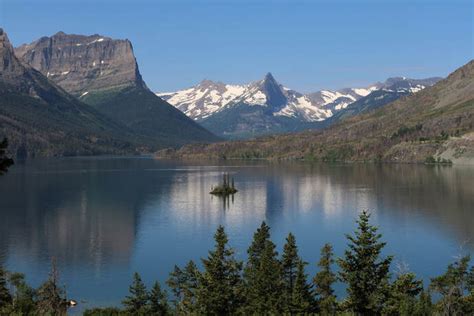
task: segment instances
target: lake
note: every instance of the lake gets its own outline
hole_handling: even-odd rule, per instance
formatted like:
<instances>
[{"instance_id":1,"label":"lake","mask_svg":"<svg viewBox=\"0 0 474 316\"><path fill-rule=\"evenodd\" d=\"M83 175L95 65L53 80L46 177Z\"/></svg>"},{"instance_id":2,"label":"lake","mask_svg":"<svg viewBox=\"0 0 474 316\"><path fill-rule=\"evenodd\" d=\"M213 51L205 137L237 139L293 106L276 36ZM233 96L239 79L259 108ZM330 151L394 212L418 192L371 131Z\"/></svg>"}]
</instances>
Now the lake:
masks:
<instances>
[{"instance_id":1,"label":"lake","mask_svg":"<svg viewBox=\"0 0 474 316\"><path fill-rule=\"evenodd\" d=\"M384 252L395 256L392 268L407 267L425 280L443 272L446 266L456 255L474 252L474 167L385 164L381 165L361 164L340 165L299 163L240 162L213 163L205 162L181 163L138 157L130 158L98 157L37 160L15 165L6 176L0 178L0 262L10 270L26 273L29 282L36 286L46 279L50 268L51 258L55 258L69 297L80 301L79 311L92 306L117 305L127 293L133 271L138 271L149 286L156 279L163 284L175 264L184 265L190 258L198 262L213 245L213 235L218 225L224 225L239 258L244 258L253 233L264 219L271 227L273 240L281 251L287 233L294 232L302 256L308 262L307 271L313 277L320 249L327 241L334 245L336 255L342 255L346 244L344 234L354 231L356 218L361 209L371 210L373 223L379 226L387 245ZM239 191L232 200L225 201L209 194L210 188L220 182L224 171L231 174ZM344 295L343 289L338 285L338 295Z\"/></svg>"}]
</instances>

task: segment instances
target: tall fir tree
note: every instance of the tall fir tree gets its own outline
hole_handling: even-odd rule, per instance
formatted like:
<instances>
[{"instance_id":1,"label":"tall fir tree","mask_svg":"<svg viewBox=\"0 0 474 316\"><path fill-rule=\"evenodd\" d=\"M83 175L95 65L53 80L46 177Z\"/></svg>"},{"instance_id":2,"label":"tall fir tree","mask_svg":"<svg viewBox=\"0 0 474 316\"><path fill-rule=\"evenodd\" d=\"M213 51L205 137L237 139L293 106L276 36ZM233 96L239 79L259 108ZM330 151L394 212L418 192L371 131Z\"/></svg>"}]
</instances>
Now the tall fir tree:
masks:
<instances>
[{"instance_id":1,"label":"tall fir tree","mask_svg":"<svg viewBox=\"0 0 474 316\"><path fill-rule=\"evenodd\" d=\"M219 226L214 237L216 243L214 251L210 251L207 259L202 259L204 270L200 277L197 299L199 313L210 315L227 315L234 314L241 305L242 299L239 291L241 287L241 277L242 263L234 258L234 250L228 247L228 238L222 226Z\"/></svg>"},{"instance_id":2,"label":"tall fir tree","mask_svg":"<svg viewBox=\"0 0 474 316\"><path fill-rule=\"evenodd\" d=\"M36 291L30 286L26 283L25 279L25 275L21 273L11 273L9 276L9 283L13 289L12 293L13 299L13 303L12 303L14 311L20 314L25 315L29 315L34 314L35 306L35 301Z\"/></svg>"},{"instance_id":3,"label":"tall fir tree","mask_svg":"<svg viewBox=\"0 0 474 316\"><path fill-rule=\"evenodd\" d=\"M421 280L417 280L415 274L411 273L400 273L393 283L389 285L388 296L383 309L383 315L413 315L415 312L417 300L417 296L423 291L423 284Z\"/></svg>"},{"instance_id":4,"label":"tall fir tree","mask_svg":"<svg viewBox=\"0 0 474 316\"><path fill-rule=\"evenodd\" d=\"M2 175L7 172L8 168L12 165L13 165L13 161L11 158L7 157L6 150L8 146L8 141L5 137L0 143L0 175Z\"/></svg>"},{"instance_id":5,"label":"tall fir tree","mask_svg":"<svg viewBox=\"0 0 474 316\"><path fill-rule=\"evenodd\" d=\"M163 316L168 315L169 309L166 292L162 290L160 284L157 282L155 282L149 294L149 306L147 311L147 315L159 316Z\"/></svg>"},{"instance_id":6,"label":"tall fir tree","mask_svg":"<svg viewBox=\"0 0 474 316\"><path fill-rule=\"evenodd\" d=\"M176 312L179 314L181 313L181 306L182 302L185 283L185 274L176 264L173 270L174 271L170 272L168 280L166 282L170 289L173 294L174 299L172 301Z\"/></svg>"},{"instance_id":7,"label":"tall fir tree","mask_svg":"<svg viewBox=\"0 0 474 316\"><path fill-rule=\"evenodd\" d=\"M7 279L7 272L0 265L0 309L5 307L12 303L12 297L10 292L8 288Z\"/></svg>"},{"instance_id":8,"label":"tall fir tree","mask_svg":"<svg viewBox=\"0 0 474 316\"><path fill-rule=\"evenodd\" d=\"M292 298L295 279L296 279L297 268L299 262L298 251L295 238L293 234L289 233L286 239L286 242L283 248L282 261L281 259L284 284L285 289L284 294L284 301L285 309L292 314L291 309L293 298Z\"/></svg>"},{"instance_id":9,"label":"tall fir tree","mask_svg":"<svg viewBox=\"0 0 474 316\"><path fill-rule=\"evenodd\" d=\"M182 311L186 314L192 314L197 311L196 306L196 300L197 292L199 285L200 273L195 263L191 259L185 267L183 272L184 272L183 294L182 303Z\"/></svg>"},{"instance_id":10,"label":"tall fir tree","mask_svg":"<svg viewBox=\"0 0 474 316\"><path fill-rule=\"evenodd\" d=\"M307 315L315 312L315 303L314 298L312 294L312 287L307 281L307 275L305 272L305 267L306 263L301 259L297 262L297 269L294 284L292 291L292 296L291 307L289 310L291 315Z\"/></svg>"},{"instance_id":11,"label":"tall fir tree","mask_svg":"<svg viewBox=\"0 0 474 316\"><path fill-rule=\"evenodd\" d=\"M139 274L136 271L133 276L133 280L131 286L130 284L129 291L130 295L126 296L122 303L124 306L127 313L134 315L144 315L148 312L147 308L149 296L146 287L141 278Z\"/></svg>"},{"instance_id":12,"label":"tall fir tree","mask_svg":"<svg viewBox=\"0 0 474 316\"><path fill-rule=\"evenodd\" d=\"M56 265L55 261L53 260L50 274L48 280L41 285L37 291L37 301L36 312L41 315L54 315L58 316L67 314L67 307L68 307L64 288L59 285L59 274Z\"/></svg>"},{"instance_id":13,"label":"tall fir tree","mask_svg":"<svg viewBox=\"0 0 474 316\"><path fill-rule=\"evenodd\" d=\"M241 311L244 314L254 314L271 313L276 314L282 312L283 292L284 288L283 283L281 265L278 259L278 255L275 244L270 240L270 228L263 221L261 225L254 234L252 242L248 250L248 259L244 271L244 289L245 305Z\"/></svg>"},{"instance_id":14,"label":"tall fir tree","mask_svg":"<svg viewBox=\"0 0 474 316\"><path fill-rule=\"evenodd\" d=\"M377 228L369 224L370 214L364 210L357 221L358 227L354 236L345 235L349 242L348 247L343 258L338 259L338 263L340 267L340 279L347 284L347 293L346 306L348 310L360 315L368 315L379 314L382 308L382 304L386 296L385 292L389 277L389 270L392 259L391 256L384 258L381 257L381 252L386 243L380 241L381 235L377 233Z\"/></svg>"},{"instance_id":15,"label":"tall fir tree","mask_svg":"<svg viewBox=\"0 0 474 316\"><path fill-rule=\"evenodd\" d=\"M321 258L317 265L319 270L313 279L314 287L314 292L316 296L319 313L322 315L335 315L337 310L337 302L333 287L334 283L337 281L337 277L332 269L332 265L335 263L333 249L331 245L327 243L321 248Z\"/></svg>"},{"instance_id":16,"label":"tall fir tree","mask_svg":"<svg viewBox=\"0 0 474 316\"><path fill-rule=\"evenodd\" d=\"M413 316L431 316L434 314L433 311L433 307L430 293L428 291L422 290L417 301L416 302L414 308Z\"/></svg>"},{"instance_id":17,"label":"tall fir tree","mask_svg":"<svg viewBox=\"0 0 474 316\"><path fill-rule=\"evenodd\" d=\"M470 256L464 256L448 266L447 270L443 275L431 279L430 289L436 293L440 294L441 298L437 301L436 306L438 312L444 315L463 315L472 311L474 314L474 301L470 300L469 296L465 296L465 294L469 289L470 277L469 268Z\"/></svg>"}]
</instances>

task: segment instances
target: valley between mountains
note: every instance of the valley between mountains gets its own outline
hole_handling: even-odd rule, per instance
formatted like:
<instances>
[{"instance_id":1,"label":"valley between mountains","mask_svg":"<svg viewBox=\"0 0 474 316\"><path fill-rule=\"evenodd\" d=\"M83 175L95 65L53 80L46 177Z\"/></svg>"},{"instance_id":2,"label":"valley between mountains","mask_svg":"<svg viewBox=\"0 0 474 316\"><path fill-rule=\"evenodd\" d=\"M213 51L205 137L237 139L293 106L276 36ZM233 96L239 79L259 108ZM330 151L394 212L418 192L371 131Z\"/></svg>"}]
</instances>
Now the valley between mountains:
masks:
<instances>
[{"instance_id":1,"label":"valley between mountains","mask_svg":"<svg viewBox=\"0 0 474 316\"><path fill-rule=\"evenodd\" d=\"M8 138L10 155L22 158L64 156L117 154L122 155L155 153L162 158L251 159L297 159L321 161L367 161L457 163L472 163L474 156L474 72L473 60L456 70L445 79L438 77L419 79L396 77L365 86L301 93L280 83L270 72L260 80L244 84L230 84L217 81L205 80L192 87L174 92L152 92L142 77L130 41L99 35L77 35L60 32L14 48L4 30L0 29L0 136Z\"/></svg>"}]
</instances>

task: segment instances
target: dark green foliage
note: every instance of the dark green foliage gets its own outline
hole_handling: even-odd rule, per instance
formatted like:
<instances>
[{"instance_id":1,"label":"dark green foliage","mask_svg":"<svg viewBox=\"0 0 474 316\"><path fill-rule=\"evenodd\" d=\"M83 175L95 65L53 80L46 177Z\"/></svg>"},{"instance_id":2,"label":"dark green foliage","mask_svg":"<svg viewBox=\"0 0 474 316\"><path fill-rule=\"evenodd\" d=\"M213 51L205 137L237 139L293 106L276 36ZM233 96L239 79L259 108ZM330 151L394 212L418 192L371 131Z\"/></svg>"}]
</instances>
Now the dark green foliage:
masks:
<instances>
[{"instance_id":1,"label":"dark green foliage","mask_svg":"<svg viewBox=\"0 0 474 316\"><path fill-rule=\"evenodd\" d=\"M228 247L228 239L223 227L220 225L214 237L216 243L214 251L210 251L208 257L202 260L204 271L200 277L200 285L197 294L197 300L199 308L199 312L209 315L229 315L235 313L240 306L242 298L238 290L241 286L242 281L241 277L242 263L234 258L234 250Z\"/></svg>"},{"instance_id":2,"label":"dark green foliage","mask_svg":"<svg viewBox=\"0 0 474 316\"><path fill-rule=\"evenodd\" d=\"M35 309L35 305L36 291L26 283L24 274L18 273L11 273L9 277L9 282L13 290L13 309L17 312L26 315L33 313Z\"/></svg>"},{"instance_id":3,"label":"dark green foliage","mask_svg":"<svg viewBox=\"0 0 474 316\"><path fill-rule=\"evenodd\" d=\"M283 277L284 288L283 301L283 307L286 313L293 314L308 312L310 312L313 306L313 302L311 294L311 287L307 284L304 269L305 264L299 256L295 238L293 234L289 233L285 243L281 262Z\"/></svg>"},{"instance_id":4,"label":"dark green foliage","mask_svg":"<svg viewBox=\"0 0 474 316\"><path fill-rule=\"evenodd\" d=\"M118 308L112 307L107 307L105 308L98 308L88 309L84 311L83 316L122 316L129 315L129 314L123 311Z\"/></svg>"},{"instance_id":5,"label":"dark green foliage","mask_svg":"<svg viewBox=\"0 0 474 316\"><path fill-rule=\"evenodd\" d=\"M1 266L0 268L0 307L2 307L11 304L12 301L12 297L7 286L7 277L6 272Z\"/></svg>"},{"instance_id":6,"label":"dark green foliage","mask_svg":"<svg viewBox=\"0 0 474 316\"><path fill-rule=\"evenodd\" d=\"M422 291L420 294L418 299L414 307L413 315L416 316L431 316L433 313L433 307L430 294L426 291Z\"/></svg>"},{"instance_id":7,"label":"dark green foliage","mask_svg":"<svg viewBox=\"0 0 474 316\"><path fill-rule=\"evenodd\" d=\"M293 234L290 232L286 239L286 242L283 248L282 260L282 266L283 276L285 291L285 305L288 306L291 304L294 285L295 282L297 269L300 259L298 255L298 251L295 238Z\"/></svg>"},{"instance_id":8,"label":"dark green foliage","mask_svg":"<svg viewBox=\"0 0 474 316\"><path fill-rule=\"evenodd\" d=\"M196 309L196 297L199 284L200 273L197 267L193 261L190 261L182 271L178 266L175 266L174 271L170 273L170 278L166 281L172 291L174 298L173 302L176 313L181 314L188 314L193 313Z\"/></svg>"},{"instance_id":9,"label":"dark green foliage","mask_svg":"<svg viewBox=\"0 0 474 316\"><path fill-rule=\"evenodd\" d=\"M226 196L237 193L239 191L235 188L233 176L231 180L229 175L228 173L224 173L223 178L223 183L215 187L211 190L210 194L222 196Z\"/></svg>"},{"instance_id":10,"label":"dark green foliage","mask_svg":"<svg viewBox=\"0 0 474 316\"><path fill-rule=\"evenodd\" d=\"M326 244L321 250L321 257L318 263L319 270L310 285L305 270L306 263L298 255L298 249L293 234L288 235L281 260L279 260L275 245L270 239L270 228L263 222L256 232L248 251L248 258L241 278L242 263L234 259L234 251L228 247L228 240L223 227L219 227L214 237L216 242L215 247L203 261L204 271L200 272L192 260L182 269L176 265L167 282L174 296L172 308L168 303L167 294L156 281L149 293L139 275L135 272L129 295L123 300L124 310L116 307L87 309L83 314L89 316L158 315L369 315L429 316L434 315L474 315L474 267L469 266L469 256L464 257L449 265L446 273L433 279L430 288L436 295L436 304L432 305L430 293L423 290L421 281L412 273L402 273L390 284L388 270L392 257L382 258L380 253L384 245L376 228L369 224L369 213L362 212L358 221L358 228L354 236L348 236L349 248L338 262L341 268L340 279L347 284L348 297L342 302L337 302L333 288L337 275L331 270L335 260L331 244ZM54 264L49 278L37 291L29 286L21 273L9 273L0 268L0 315L65 315L68 307L64 289L58 285L58 274Z\"/></svg>"},{"instance_id":11,"label":"dark green foliage","mask_svg":"<svg viewBox=\"0 0 474 316\"><path fill-rule=\"evenodd\" d=\"M297 265L296 276L294 282L292 290L291 301L289 310L291 315L302 315L310 313L314 311L315 303L314 298L312 294L312 290L311 286L307 281L307 275L304 270L306 263L299 259Z\"/></svg>"},{"instance_id":12,"label":"dark green foliage","mask_svg":"<svg viewBox=\"0 0 474 316\"><path fill-rule=\"evenodd\" d=\"M278 254L275 249L275 245L270 241L270 228L269 228L264 221L254 234L253 240L248 250L248 260L244 270L244 290L245 302L242 312L246 314L278 313L281 312L281 305L283 294L283 284L281 266L278 260Z\"/></svg>"},{"instance_id":13,"label":"dark green foliage","mask_svg":"<svg viewBox=\"0 0 474 316\"><path fill-rule=\"evenodd\" d=\"M183 271L176 265L175 265L173 270L174 271L170 272L168 280L166 282L173 294L174 300L173 298L173 303L176 310L178 310L181 308L179 306L183 299L183 295L185 283L185 280Z\"/></svg>"},{"instance_id":14,"label":"dark green foliage","mask_svg":"<svg viewBox=\"0 0 474 316\"><path fill-rule=\"evenodd\" d=\"M138 273L134 273L133 281L129 288L130 295L125 298L122 303L128 313L136 315L145 315L147 311L148 298L149 298L146 287Z\"/></svg>"},{"instance_id":15,"label":"dark green foliage","mask_svg":"<svg viewBox=\"0 0 474 316\"><path fill-rule=\"evenodd\" d=\"M350 145L344 145L339 147L330 149L323 155L322 160L326 162L334 162L347 161L351 160L352 157L354 153L354 147Z\"/></svg>"},{"instance_id":16,"label":"dark green foliage","mask_svg":"<svg viewBox=\"0 0 474 316\"><path fill-rule=\"evenodd\" d=\"M67 306L67 302L64 288L59 286L59 275L56 266L55 262L53 260L51 271L48 280L41 285L37 291L37 303L36 309L39 314L46 315L66 315L68 304Z\"/></svg>"},{"instance_id":17,"label":"dark green foliage","mask_svg":"<svg viewBox=\"0 0 474 316\"><path fill-rule=\"evenodd\" d=\"M470 256L465 256L448 266L446 273L438 277L431 279L430 289L436 293L441 294L441 299L437 302L436 307L439 312L445 315L463 315L467 312L474 311L474 306L470 297L465 297L464 295L468 290L472 290L471 285L472 280L469 268Z\"/></svg>"},{"instance_id":18,"label":"dark green foliage","mask_svg":"<svg viewBox=\"0 0 474 316\"><path fill-rule=\"evenodd\" d=\"M13 160L6 155L6 150L8 146L8 141L5 137L1 143L0 141L0 175L2 175L7 172L8 168L12 165L13 165Z\"/></svg>"},{"instance_id":19,"label":"dark green foliage","mask_svg":"<svg viewBox=\"0 0 474 316\"><path fill-rule=\"evenodd\" d=\"M149 307L147 311L147 315L153 315L158 316L167 315L169 311L169 307L167 301L167 297L166 292L162 290L159 283L155 282L150 292L149 297Z\"/></svg>"},{"instance_id":20,"label":"dark green foliage","mask_svg":"<svg viewBox=\"0 0 474 316\"><path fill-rule=\"evenodd\" d=\"M391 139L400 138L408 135L422 130L423 126L422 124L418 124L416 125L411 127L401 126L397 131L392 134Z\"/></svg>"},{"instance_id":21,"label":"dark green foliage","mask_svg":"<svg viewBox=\"0 0 474 316\"><path fill-rule=\"evenodd\" d=\"M331 267L334 263L334 257L333 250L331 245L326 243L321 250L321 258L318 264L319 272L315 276L313 280L314 286L315 286L314 290L317 300L319 312L323 315L333 315L336 313L337 305L336 297L334 294L333 285L337 280L336 274L333 272Z\"/></svg>"},{"instance_id":22,"label":"dark green foliage","mask_svg":"<svg viewBox=\"0 0 474 316\"><path fill-rule=\"evenodd\" d=\"M389 276L389 268L393 257L381 258L381 251L386 244L378 240L382 237L377 232L377 228L369 224L370 214L364 210L357 221L358 227L354 236L347 235L349 249L345 251L344 258L339 259L338 263L341 269L340 273L340 277L342 281L347 283L347 291L348 295L346 304L348 309L355 313L364 315L377 314L381 312L383 302L386 296L384 292Z\"/></svg>"},{"instance_id":23,"label":"dark green foliage","mask_svg":"<svg viewBox=\"0 0 474 316\"><path fill-rule=\"evenodd\" d=\"M412 273L404 273L399 275L395 281L389 286L388 292L388 296L383 309L383 315L399 315L400 313L404 315L410 315L414 314L417 300L416 299L423 289L421 280L416 280L416 276Z\"/></svg>"}]
</instances>

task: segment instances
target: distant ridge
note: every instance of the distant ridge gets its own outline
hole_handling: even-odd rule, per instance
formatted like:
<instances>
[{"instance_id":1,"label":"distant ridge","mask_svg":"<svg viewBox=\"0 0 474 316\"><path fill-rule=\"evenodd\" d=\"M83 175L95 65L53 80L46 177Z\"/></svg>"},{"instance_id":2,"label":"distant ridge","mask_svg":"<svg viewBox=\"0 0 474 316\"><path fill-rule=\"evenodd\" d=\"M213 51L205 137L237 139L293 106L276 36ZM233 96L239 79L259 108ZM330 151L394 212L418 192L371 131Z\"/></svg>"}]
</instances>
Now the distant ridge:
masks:
<instances>
[{"instance_id":1,"label":"distant ridge","mask_svg":"<svg viewBox=\"0 0 474 316\"><path fill-rule=\"evenodd\" d=\"M189 116L216 134L228 138L248 138L270 134L300 131L306 129L313 129L322 128L332 124L342 118L382 106L398 98L418 91L437 82L440 78L431 78L419 80L401 77L391 78L382 83L377 83L361 88L347 88L335 91L329 90L323 90L308 94L303 94L285 87L276 81L272 73L267 73L263 79L246 85L232 85L206 80L191 88L171 93L157 93L162 97ZM382 101L370 96L374 92L383 90L387 97ZM364 98L364 106L357 105L351 108L351 105ZM377 97L382 97L380 91Z\"/></svg>"},{"instance_id":2,"label":"distant ridge","mask_svg":"<svg viewBox=\"0 0 474 316\"><path fill-rule=\"evenodd\" d=\"M333 126L325 130L259 138L254 140L217 143L204 146L186 146L175 152L159 152L158 157L227 159L234 158L299 159L321 161L378 161L401 162L424 162L435 163L443 160L461 164L465 163L474 164L474 59L434 85L416 93L408 95L377 109L353 116L338 122Z\"/></svg>"}]
</instances>

